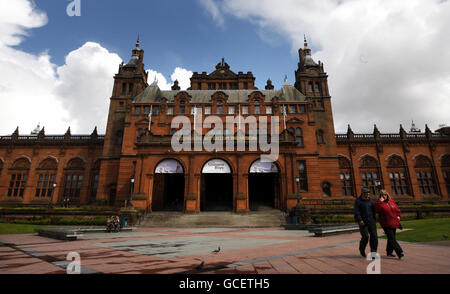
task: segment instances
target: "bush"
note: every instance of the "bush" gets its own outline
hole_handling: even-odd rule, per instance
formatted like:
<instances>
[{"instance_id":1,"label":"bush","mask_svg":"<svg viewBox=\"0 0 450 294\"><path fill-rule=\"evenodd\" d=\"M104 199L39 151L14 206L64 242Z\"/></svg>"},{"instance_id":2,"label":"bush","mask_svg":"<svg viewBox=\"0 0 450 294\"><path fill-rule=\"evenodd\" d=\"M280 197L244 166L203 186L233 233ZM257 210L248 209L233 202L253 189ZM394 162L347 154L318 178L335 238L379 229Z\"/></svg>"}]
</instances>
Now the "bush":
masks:
<instances>
[{"instance_id":1,"label":"bush","mask_svg":"<svg viewBox=\"0 0 450 294\"><path fill-rule=\"evenodd\" d=\"M59 217L41 218L37 218L33 217L26 219L16 219L9 222L9 223L20 224L46 225L97 225L102 226L106 225L106 221L107 221L106 217L81 218L77 217Z\"/></svg>"}]
</instances>

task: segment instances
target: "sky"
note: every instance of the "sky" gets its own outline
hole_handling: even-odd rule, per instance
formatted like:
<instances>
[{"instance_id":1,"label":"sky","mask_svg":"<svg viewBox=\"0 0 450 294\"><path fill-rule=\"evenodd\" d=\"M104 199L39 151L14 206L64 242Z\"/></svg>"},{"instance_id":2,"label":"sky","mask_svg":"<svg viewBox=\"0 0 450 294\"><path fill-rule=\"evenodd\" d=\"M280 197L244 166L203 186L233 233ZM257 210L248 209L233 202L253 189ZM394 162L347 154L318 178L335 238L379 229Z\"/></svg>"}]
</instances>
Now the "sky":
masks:
<instances>
[{"instance_id":1,"label":"sky","mask_svg":"<svg viewBox=\"0 0 450 294\"><path fill-rule=\"evenodd\" d=\"M189 87L189 79L193 72L212 72L223 57L233 71L252 72L256 78L256 87L263 89L269 77L276 88L281 88L286 74L293 85L298 61L298 49L303 47L303 36L307 36L315 60L323 61L328 77L336 132L345 133L349 123L354 132L371 133L375 124L382 133L398 133L400 124L409 130L412 119L423 132L426 123L434 131L441 124L450 124L450 2L440 0L245 0L123 0L0 0L0 135L11 134L18 125L20 134L29 134L39 122L48 134L63 134L70 125L72 134L90 134L96 125L100 134L104 133L114 76L120 63L128 61L138 35L145 54L144 61L151 82L156 75L160 88L169 89L174 80L178 80L183 90ZM67 8L78 3L80 15L69 16Z\"/></svg>"}]
</instances>

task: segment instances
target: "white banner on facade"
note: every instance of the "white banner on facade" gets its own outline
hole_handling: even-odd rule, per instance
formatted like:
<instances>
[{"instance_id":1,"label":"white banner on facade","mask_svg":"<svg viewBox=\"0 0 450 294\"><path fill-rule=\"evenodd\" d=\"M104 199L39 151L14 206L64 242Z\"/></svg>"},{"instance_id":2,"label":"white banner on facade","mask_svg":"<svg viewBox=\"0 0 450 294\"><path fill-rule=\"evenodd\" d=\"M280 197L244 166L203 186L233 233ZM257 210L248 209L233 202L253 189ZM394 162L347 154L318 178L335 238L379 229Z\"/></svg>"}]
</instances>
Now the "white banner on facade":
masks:
<instances>
[{"instance_id":1,"label":"white banner on facade","mask_svg":"<svg viewBox=\"0 0 450 294\"><path fill-rule=\"evenodd\" d=\"M223 160L219 159L215 159L208 161L205 165L202 170L202 173L207 174L230 174L231 170L228 164L228 163Z\"/></svg>"}]
</instances>

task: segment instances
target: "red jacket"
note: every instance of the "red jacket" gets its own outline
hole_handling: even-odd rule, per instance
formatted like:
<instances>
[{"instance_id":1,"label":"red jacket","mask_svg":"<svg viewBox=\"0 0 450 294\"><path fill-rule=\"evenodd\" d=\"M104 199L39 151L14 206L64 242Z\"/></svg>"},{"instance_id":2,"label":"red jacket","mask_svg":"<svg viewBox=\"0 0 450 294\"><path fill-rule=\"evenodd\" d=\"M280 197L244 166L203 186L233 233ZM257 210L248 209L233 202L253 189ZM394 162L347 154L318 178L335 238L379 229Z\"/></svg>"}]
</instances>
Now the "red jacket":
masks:
<instances>
[{"instance_id":1,"label":"red jacket","mask_svg":"<svg viewBox=\"0 0 450 294\"><path fill-rule=\"evenodd\" d=\"M399 216L400 218L401 214L400 210L393 200L391 199L390 199L386 202L378 200L375 203L375 208L379 215L379 222L382 227L397 228L399 227L400 221Z\"/></svg>"}]
</instances>

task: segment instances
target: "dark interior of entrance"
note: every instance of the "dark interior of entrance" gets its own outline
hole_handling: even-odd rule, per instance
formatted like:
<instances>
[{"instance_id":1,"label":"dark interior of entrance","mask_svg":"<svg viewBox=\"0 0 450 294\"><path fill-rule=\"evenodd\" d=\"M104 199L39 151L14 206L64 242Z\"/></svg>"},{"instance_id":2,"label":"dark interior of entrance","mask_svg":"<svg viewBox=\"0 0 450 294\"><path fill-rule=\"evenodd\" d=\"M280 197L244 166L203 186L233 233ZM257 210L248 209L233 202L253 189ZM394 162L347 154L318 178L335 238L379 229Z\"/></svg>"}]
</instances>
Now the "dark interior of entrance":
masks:
<instances>
[{"instance_id":1,"label":"dark interior of entrance","mask_svg":"<svg viewBox=\"0 0 450 294\"><path fill-rule=\"evenodd\" d=\"M201 210L206 211L232 211L233 207L233 179L231 174L202 174L202 192Z\"/></svg>"},{"instance_id":2,"label":"dark interior of entrance","mask_svg":"<svg viewBox=\"0 0 450 294\"><path fill-rule=\"evenodd\" d=\"M250 210L254 211L259 210L271 208L277 208L276 201L277 197L277 193L279 189L278 180L278 174L274 173L255 173L253 174L249 174L248 182L249 184L249 200Z\"/></svg>"},{"instance_id":3,"label":"dark interior of entrance","mask_svg":"<svg viewBox=\"0 0 450 294\"><path fill-rule=\"evenodd\" d=\"M184 174L156 174L154 180L154 184L152 204L152 211L182 211L184 203Z\"/></svg>"}]
</instances>

